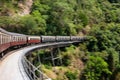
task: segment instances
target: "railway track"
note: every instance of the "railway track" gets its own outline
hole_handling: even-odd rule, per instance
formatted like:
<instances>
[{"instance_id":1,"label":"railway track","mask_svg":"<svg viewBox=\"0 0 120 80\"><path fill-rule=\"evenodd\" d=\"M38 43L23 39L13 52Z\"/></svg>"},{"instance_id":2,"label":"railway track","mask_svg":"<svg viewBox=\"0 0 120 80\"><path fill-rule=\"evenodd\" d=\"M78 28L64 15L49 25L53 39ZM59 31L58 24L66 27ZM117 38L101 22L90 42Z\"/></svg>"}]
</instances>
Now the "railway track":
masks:
<instances>
[{"instance_id":1,"label":"railway track","mask_svg":"<svg viewBox=\"0 0 120 80\"><path fill-rule=\"evenodd\" d=\"M51 46L64 45L65 46L69 44L76 43L74 42L57 42L53 43L49 43L39 44L32 46L25 47L14 51L11 51L13 52L9 54L11 55L6 56L6 58L1 61L0 64L0 80L30 80L27 74L26 73L22 63L23 56L28 53L28 52L37 48L50 47Z\"/></svg>"}]
</instances>

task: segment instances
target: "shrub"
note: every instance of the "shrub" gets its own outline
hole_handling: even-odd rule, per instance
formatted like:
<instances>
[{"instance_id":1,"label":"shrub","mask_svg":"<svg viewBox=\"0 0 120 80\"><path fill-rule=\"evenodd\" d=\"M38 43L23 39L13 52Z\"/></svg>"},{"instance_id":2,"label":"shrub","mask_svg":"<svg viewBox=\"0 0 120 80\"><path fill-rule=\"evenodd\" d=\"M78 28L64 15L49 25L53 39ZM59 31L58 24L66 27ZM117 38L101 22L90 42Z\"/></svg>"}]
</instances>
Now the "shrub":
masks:
<instances>
[{"instance_id":1,"label":"shrub","mask_svg":"<svg viewBox=\"0 0 120 80\"><path fill-rule=\"evenodd\" d=\"M69 80L76 80L77 78L77 74L78 73L69 71L65 73L65 74Z\"/></svg>"}]
</instances>

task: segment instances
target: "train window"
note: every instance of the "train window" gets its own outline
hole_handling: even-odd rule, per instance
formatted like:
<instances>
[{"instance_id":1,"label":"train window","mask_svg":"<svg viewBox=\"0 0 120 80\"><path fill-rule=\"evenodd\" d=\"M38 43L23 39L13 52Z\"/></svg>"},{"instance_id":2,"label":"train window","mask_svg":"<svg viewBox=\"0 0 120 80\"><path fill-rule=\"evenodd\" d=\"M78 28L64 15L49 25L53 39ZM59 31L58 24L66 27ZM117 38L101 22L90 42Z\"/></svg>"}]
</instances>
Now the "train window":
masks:
<instances>
[{"instance_id":1,"label":"train window","mask_svg":"<svg viewBox=\"0 0 120 80\"><path fill-rule=\"evenodd\" d=\"M5 34L3 38L3 42L5 45Z\"/></svg>"},{"instance_id":2,"label":"train window","mask_svg":"<svg viewBox=\"0 0 120 80\"><path fill-rule=\"evenodd\" d=\"M3 44L5 43L5 39L4 41L5 35L3 35Z\"/></svg>"},{"instance_id":3,"label":"train window","mask_svg":"<svg viewBox=\"0 0 120 80\"><path fill-rule=\"evenodd\" d=\"M4 43L6 43L6 35L4 35Z\"/></svg>"},{"instance_id":4,"label":"train window","mask_svg":"<svg viewBox=\"0 0 120 80\"><path fill-rule=\"evenodd\" d=\"M21 37L19 37L19 41L21 41Z\"/></svg>"},{"instance_id":5,"label":"train window","mask_svg":"<svg viewBox=\"0 0 120 80\"><path fill-rule=\"evenodd\" d=\"M5 38L5 43L7 43L7 34Z\"/></svg>"},{"instance_id":6,"label":"train window","mask_svg":"<svg viewBox=\"0 0 120 80\"><path fill-rule=\"evenodd\" d=\"M18 37L18 41L20 41L20 37Z\"/></svg>"},{"instance_id":7,"label":"train window","mask_svg":"<svg viewBox=\"0 0 120 80\"><path fill-rule=\"evenodd\" d=\"M20 41L22 41L22 37L20 37Z\"/></svg>"},{"instance_id":8,"label":"train window","mask_svg":"<svg viewBox=\"0 0 120 80\"><path fill-rule=\"evenodd\" d=\"M23 40L24 42L24 38L23 36Z\"/></svg>"},{"instance_id":9,"label":"train window","mask_svg":"<svg viewBox=\"0 0 120 80\"><path fill-rule=\"evenodd\" d=\"M2 45L2 33L1 35L0 41L1 40L0 42L1 42Z\"/></svg>"},{"instance_id":10,"label":"train window","mask_svg":"<svg viewBox=\"0 0 120 80\"><path fill-rule=\"evenodd\" d=\"M17 36L15 36L15 41L17 41Z\"/></svg>"},{"instance_id":11,"label":"train window","mask_svg":"<svg viewBox=\"0 0 120 80\"><path fill-rule=\"evenodd\" d=\"M10 40L8 42L12 41L11 40L11 36L8 36L8 40Z\"/></svg>"},{"instance_id":12,"label":"train window","mask_svg":"<svg viewBox=\"0 0 120 80\"><path fill-rule=\"evenodd\" d=\"M3 37L3 43L5 43L5 34Z\"/></svg>"},{"instance_id":13,"label":"train window","mask_svg":"<svg viewBox=\"0 0 120 80\"><path fill-rule=\"evenodd\" d=\"M0 41L2 45L2 34L1 35L1 40L0 38L1 41Z\"/></svg>"},{"instance_id":14,"label":"train window","mask_svg":"<svg viewBox=\"0 0 120 80\"><path fill-rule=\"evenodd\" d=\"M26 39L26 37L24 37L24 42Z\"/></svg>"},{"instance_id":15,"label":"train window","mask_svg":"<svg viewBox=\"0 0 120 80\"><path fill-rule=\"evenodd\" d=\"M2 34L0 34L0 44L2 44Z\"/></svg>"},{"instance_id":16,"label":"train window","mask_svg":"<svg viewBox=\"0 0 120 80\"><path fill-rule=\"evenodd\" d=\"M3 39L2 41L3 35L1 35L1 44L3 44Z\"/></svg>"},{"instance_id":17,"label":"train window","mask_svg":"<svg viewBox=\"0 0 120 80\"><path fill-rule=\"evenodd\" d=\"M13 43L15 41L15 37L13 37Z\"/></svg>"},{"instance_id":18,"label":"train window","mask_svg":"<svg viewBox=\"0 0 120 80\"><path fill-rule=\"evenodd\" d=\"M23 37L23 42L25 39L25 37Z\"/></svg>"},{"instance_id":19,"label":"train window","mask_svg":"<svg viewBox=\"0 0 120 80\"><path fill-rule=\"evenodd\" d=\"M6 43L8 43L8 38L7 40L8 36L6 34Z\"/></svg>"},{"instance_id":20,"label":"train window","mask_svg":"<svg viewBox=\"0 0 120 80\"><path fill-rule=\"evenodd\" d=\"M4 34L2 38L2 42L4 45Z\"/></svg>"},{"instance_id":21,"label":"train window","mask_svg":"<svg viewBox=\"0 0 120 80\"><path fill-rule=\"evenodd\" d=\"M21 37L19 37L19 41L21 41Z\"/></svg>"},{"instance_id":22,"label":"train window","mask_svg":"<svg viewBox=\"0 0 120 80\"><path fill-rule=\"evenodd\" d=\"M22 37L22 41L24 41L24 37Z\"/></svg>"},{"instance_id":23,"label":"train window","mask_svg":"<svg viewBox=\"0 0 120 80\"><path fill-rule=\"evenodd\" d=\"M8 36L8 43L9 43L11 39L10 40L10 36Z\"/></svg>"},{"instance_id":24,"label":"train window","mask_svg":"<svg viewBox=\"0 0 120 80\"><path fill-rule=\"evenodd\" d=\"M16 37L16 41L18 41L19 37Z\"/></svg>"},{"instance_id":25,"label":"train window","mask_svg":"<svg viewBox=\"0 0 120 80\"><path fill-rule=\"evenodd\" d=\"M9 41L9 36L7 34L7 44Z\"/></svg>"},{"instance_id":26,"label":"train window","mask_svg":"<svg viewBox=\"0 0 120 80\"><path fill-rule=\"evenodd\" d=\"M18 41L18 37L16 35L16 41Z\"/></svg>"},{"instance_id":27,"label":"train window","mask_svg":"<svg viewBox=\"0 0 120 80\"><path fill-rule=\"evenodd\" d=\"M2 45L3 43L3 34L2 36Z\"/></svg>"},{"instance_id":28,"label":"train window","mask_svg":"<svg viewBox=\"0 0 120 80\"><path fill-rule=\"evenodd\" d=\"M15 35L13 38L13 41L15 41Z\"/></svg>"},{"instance_id":29,"label":"train window","mask_svg":"<svg viewBox=\"0 0 120 80\"><path fill-rule=\"evenodd\" d=\"M16 37L16 40L19 41L19 37Z\"/></svg>"},{"instance_id":30,"label":"train window","mask_svg":"<svg viewBox=\"0 0 120 80\"><path fill-rule=\"evenodd\" d=\"M7 36L5 34L5 43L7 43Z\"/></svg>"},{"instance_id":31,"label":"train window","mask_svg":"<svg viewBox=\"0 0 120 80\"><path fill-rule=\"evenodd\" d=\"M9 42L8 41L7 36L6 34L5 43Z\"/></svg>"},{"instance_id":32,"label":"train window","mask_svg":"<svg viewBox=\"0 0 120 80\"><path fill-rule=\"evenodd\" d=\"M16 41L17 41L16 38L17 39L15 35L15 40Z\"/></svg>"},{"instance_id":33,"label":"train window","mask_svg":"<svg viewBox=\"0 0 120 80\"><path fill-rule=\"evenodd\" d=\"M15 40L19 41L19 37L15 37L18 39Z\"/></svg>"},{"instance_id":34,"label":"train window","mask_svg":"<svg viewBox=\"0 0 120 80\"><path fill-rule=\"evenodd\" d=\"M14 41L16 41L16 37L14 35L13 40Z\"/></svg>"},{"instance_id":35,"label":"train window","mask_svg":"<svg viewBox=\"0 0 120 80\"><path fill-rule=\"evenodd\" d=\"M25 42L26 41L26 37L24 37Z\"/></svg>"},{"instance_id":36,"label":"train window","mask_svg":"<svg viewBox=\"0 0 120 80\"><path fill-rule=\"evenodd\" d=\"M22 41L22 37L20 37L20 41Z\"/></svg>"},{"instance_id":37,"label":"train window","mask_svg":"<svg viewBox=\"0 0 120 80\"><path fill-rule=\"evenodd\" d=\"M20 41L20 37L17 37L17 41Z\"/></svg>"},{"instance_id":38,"label":"train window","mask_svg":"<svg viewBox=\"0 0 120 80\"><path fill-rule=\"evenodd\" d=\"M1 31L0 33L0 45L1 43Z\"/></svg>"},{"instance_id":39,"label":"train window","mask_svg":"<svg viewBox=\"0 0 120 80\"><path fill-rule=\"evenodd\" d=\"M6 35L4 35L4 43L6 43Z\"/></svg>"},{"instance_id":40,"label":"train window","mask_svg":"<svg viewBox=\"0 0 120 80\"><path fill-rule=\"evenodd\" d=\"M21 41L23 41L23 37L21 37Z\"/></svg>"},{"instance_id":41,"label":"train window","mask_svg":"<svg viewBox=\"0 0 120 80\"><path fill-rule=\"evenodd\" d=\"M4 44L3 41L3 34L2 37L2 44Z\"/></svg>"},{"instance_id":42,"label":"train window","mask_svg":"<svg viewBox=\"0 0 120 80\"><path fill-rule=\"evenodd\" d=\"M15 41L15 35L13 38L13 41Z\"/></svg>"},{"instance_id":43,"label":"train window","mask_svg":"<svg viewBox=\"0 0 120 80\"><path fill-rule=\"evenodd\" d=\"M26 37L24 37L24 42L26 39Z\"/></svg>"},{"instance_id":44,"label":"train window","mask_svg":"<svg viewBox=\"0 0 120 80\"><path fill-rule=\"evenodd\" d=\"M20 41L22 41L22 37L20 37Z\"/></svg>"},{"instance_id":45,"label":"train window","mask_svg":"<svg viewBox=\"0 0 120 80\"><path fill-rule=\"evenodd\" d=\"M23 37L21 37L21 41L23 41Z\"/></svg>"},{"instance_id":46,"label":"train window","mask_svg":"<svg viewBox=\"0 0 120 80\"><path fill-rule=\"evenodd\" d=\"M2 42L4 45L4 34L2 38Z\"/></svg>"},{"instance_id":47,"label":"train window","mask_svg":"<svg viewBox=\"0 0 120 80\"><path fill-rule=\"evenodd\" d=\"M8 36L6 34L6 43L8 43Z\"/></svg>"},{"instance_id":48,"label":"train window","mask_svg":"<svg viewBox=\"0 0 120 80\"><path fill-rule=\"evenodd\" d=\"M18 41L20 41L20 37L18 37Z\"/></svg>"},{"instance_id":49,"label":"train window","mask_svg":"<svg viewBox=\"0 0 120 80\"><path fill-rule=\"evenodd\" d=\"M23 37L21 37L21 41L23 41Z\"/></svg>"},{"instance_id":50,"label":"train window","mask_svg":"<svg viewBox=\"0 0 120 80\"><path fill-rule=\"evenodd\" d=\"M1 33L0 35L0 45L1 43Z\"/></svg>"}]
</instances>

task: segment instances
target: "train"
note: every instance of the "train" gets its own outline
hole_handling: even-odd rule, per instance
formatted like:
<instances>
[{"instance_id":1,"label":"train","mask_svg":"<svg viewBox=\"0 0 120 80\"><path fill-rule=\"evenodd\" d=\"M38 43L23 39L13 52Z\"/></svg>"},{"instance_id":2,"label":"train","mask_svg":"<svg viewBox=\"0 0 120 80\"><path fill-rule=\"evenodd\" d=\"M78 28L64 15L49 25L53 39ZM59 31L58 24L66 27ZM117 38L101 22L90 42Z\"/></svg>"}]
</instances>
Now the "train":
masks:
<instances>
[{"instance_id":1,"label":"train","mask_svg":"<svg viewBox=\"0 0 120 80\"><path fill-rule=\"evenodd\" d=\"M34 44L47 43L54 42L58 42L73 41L83 41L87 38L84 36L44 36L40 35L42 36L38 36L26 35L17 33L9 32L1 28L0 29L0 54L4 52L6 50L12 47L25 45Z\"/></svg>"}]
</instances>

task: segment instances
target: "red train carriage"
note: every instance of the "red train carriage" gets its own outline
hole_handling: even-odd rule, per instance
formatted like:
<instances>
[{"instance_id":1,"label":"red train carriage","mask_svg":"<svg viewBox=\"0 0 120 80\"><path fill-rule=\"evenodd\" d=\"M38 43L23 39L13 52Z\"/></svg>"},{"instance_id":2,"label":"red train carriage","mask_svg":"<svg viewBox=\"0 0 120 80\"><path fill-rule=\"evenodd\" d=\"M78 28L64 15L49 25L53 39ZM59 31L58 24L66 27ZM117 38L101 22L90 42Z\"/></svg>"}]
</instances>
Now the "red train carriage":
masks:
<instances>
[{"instance_id":1,"label":"red train carriage","mask_svg":"<svg viewBox=\"0 0 120 80\"><path fill-rule=\"evenodd\" d=\"M27 39L26 35L15 33L13 33L9 32L9 33L11 36L11 41L10 46L14 46L26 44L27 43Z\"/></svg>"},{"instance_id":2,"label":"red train carriage","mask_svg":"<svg viewBox=\"0 0 120 80\"><path fill-rule=\"evenodd\" d=\"M8 32L4 30L1 28L0 29L0 53L9 48L10 47L21 45L26 44L27 43L27 39L26 35L15 33Z\"/></svg>"},{"instance_id":3,"label":"red train carriage","mask_svg":"<svg viewBox=\"0 0 120 80\"><path fill-rule=\"evenodd\" d=\"M39 36L27 36L27 42L28 44L41 43L41 37Z\"/></svg>"},{"instance_id":4,"label":"red train carriage","mask_svg":"<svg viewBox=\"0 0 120 80\"><path fill-rule=\"evenodd\" d=\"M11 37L8 33L7 35L7 32L4 30L0 28L0 53L9 48L10 47Z\"/></svg>"}]
</instances>

